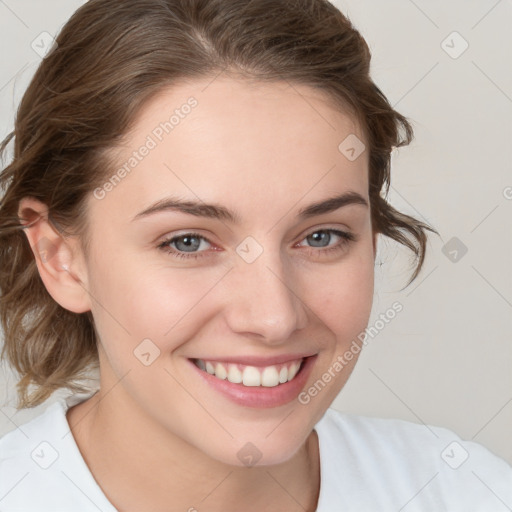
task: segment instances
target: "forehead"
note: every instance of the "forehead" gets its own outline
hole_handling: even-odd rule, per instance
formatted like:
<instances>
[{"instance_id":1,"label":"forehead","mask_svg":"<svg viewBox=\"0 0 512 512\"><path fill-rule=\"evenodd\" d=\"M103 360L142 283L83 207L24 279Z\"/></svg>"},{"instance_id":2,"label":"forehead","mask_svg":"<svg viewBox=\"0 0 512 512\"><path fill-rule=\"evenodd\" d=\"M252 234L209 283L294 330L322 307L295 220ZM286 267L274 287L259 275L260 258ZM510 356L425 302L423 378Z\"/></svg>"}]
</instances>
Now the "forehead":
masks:
<instances>
[{"instance_id":1,"label":"forehead","mask_svg":"<svg viewBox=\"0 0 512 512\"><path fill-rule=\"evenodd\" d=\"M223 204L250 215L265 208L269 211L283 211L287 204L308 203L349 190L368 196L368 151L364 151L355 159L347 158L344 147L356 140L358 152L365 143L362 129L354 118L336 107L325 93L304 85L285 82L257 82L220 76L181 83L162 90L141 109L123 143L111 152L115 162L111 174L124 167L123 177L109 191L102 203L104 207L115 202L124 210L142 210L150 203L168 194ZM281 207L276 210L271 207L280 203Z\"/></svg>"}]
</instances>

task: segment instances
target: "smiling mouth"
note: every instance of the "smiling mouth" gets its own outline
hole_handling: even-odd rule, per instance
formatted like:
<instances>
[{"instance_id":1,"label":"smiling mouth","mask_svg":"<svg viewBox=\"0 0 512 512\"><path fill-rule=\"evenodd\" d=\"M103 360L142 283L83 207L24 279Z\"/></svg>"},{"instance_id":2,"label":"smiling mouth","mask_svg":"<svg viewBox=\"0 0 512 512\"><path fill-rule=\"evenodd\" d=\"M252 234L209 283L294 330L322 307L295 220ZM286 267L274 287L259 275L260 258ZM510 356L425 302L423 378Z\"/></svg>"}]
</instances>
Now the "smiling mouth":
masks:
<instances>
[{"instance_id":1,"label":"smiling mouth","mask_svg":"<svg viewBox=\"0 0 512 512\"><path fill-rule=\"evenodd\" d=\"M260 367L240 364L228 363L198 359L193 359L194 364L200 369L221 380L226 380L231 383L249 387L275 387L293 380L301 370L305 357L297 360L281 364Z\"/></svg>"}]
</instances>

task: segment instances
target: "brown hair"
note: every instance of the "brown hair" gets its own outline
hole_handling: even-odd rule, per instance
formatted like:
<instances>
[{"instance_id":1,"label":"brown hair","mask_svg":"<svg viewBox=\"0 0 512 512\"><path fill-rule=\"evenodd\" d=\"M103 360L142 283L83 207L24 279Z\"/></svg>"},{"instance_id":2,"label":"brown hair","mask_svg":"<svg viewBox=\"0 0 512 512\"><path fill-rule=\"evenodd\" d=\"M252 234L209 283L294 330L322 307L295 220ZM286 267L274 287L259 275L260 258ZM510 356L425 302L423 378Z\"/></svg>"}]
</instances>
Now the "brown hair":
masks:
<instances>
[{"instance_id":1,"label":"brown hair","mask_svg":"<svg viewBox=\"0 0 512 512\"><path fill-rule=\"evenodd\" d=\"M113 163L107 154L131 128L138 110L156 93L180 80L232 72L249 79L287 81L316 87L357 117L366 135L369 158L369 189L373 230L412 249L418 262L409 283L416 278L422 266L426 249L426 230L436 232L427 225L394 209L386 200L390 182L390 156L393 148L409 144L414 133L407 119L394 110L369 75L371 55L368 46L346 17L326 0L91 0L76 11L56 38L57 46L42 62L25 93L18 110L14 129L0 145L0 153L5 156L8 144L14 138L14 159L0 174L0 185L5 192L0 207L0 315L5 338L2 353L22 378L17 384L19 408L38 405L63 386L75 392L89 391L79 380L97 365L97 337L91 312L77 314L63 308L50 297L39 275L33 254L18 216L19 201L26 196L36 197L48 207L49 220L65 236L77 236L86 254L88 245L85 198L105 180ZM30 384L36 388L29 394Z\"/></svg>"}]
</instances>

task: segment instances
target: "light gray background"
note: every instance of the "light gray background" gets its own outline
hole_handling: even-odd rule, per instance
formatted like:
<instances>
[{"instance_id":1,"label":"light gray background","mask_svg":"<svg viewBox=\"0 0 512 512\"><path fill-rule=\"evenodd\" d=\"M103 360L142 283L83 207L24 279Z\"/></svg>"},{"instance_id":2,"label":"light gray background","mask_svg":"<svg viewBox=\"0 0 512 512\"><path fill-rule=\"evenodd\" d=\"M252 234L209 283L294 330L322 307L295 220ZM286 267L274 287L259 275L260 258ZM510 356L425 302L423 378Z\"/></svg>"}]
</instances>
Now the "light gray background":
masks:
<instances>
[{"instance_id":1,"label":"light gray background","mask_svg":"<svg viewBox=\"0 0 512 512\"><path fill-rule=\"evenodd\" d=\"M409 276L410 255L396 244L381 239L376 269L376 292L370 326L398 299L404 308L376 337L370 339L350 380L334 404L336 409L371 416L394 417L416 422L448 427L465 439L477 441L512 463L512 276L510 269L512 246L512 5L510 0L460 0L456 1L396 0L339 0L334 3L347 14L369 43L373 56L372 76L394 106L414 123L416 138L412 145L394 153L390 200L393 206L427 221L439 230L441 237L431 236L425 267L417 280L407 289L400 291ZM0 0L0 45L2 58L0 70L0 134L3 138L12 128L15 109L40 59L30 45L43 31L55 35L76 8L84 2L77 0ZM0 375L0 435L39 414L64 391L37 408L16 412L14 405L14 376L5 368ZM444 255L441 249L455 236L459 245L456 262ZM465 52L453 59L463 48L463 40L450 34L456 30L469 45ZM462 257L460 243L468 249Z\"/></svg>"}]
</instances>

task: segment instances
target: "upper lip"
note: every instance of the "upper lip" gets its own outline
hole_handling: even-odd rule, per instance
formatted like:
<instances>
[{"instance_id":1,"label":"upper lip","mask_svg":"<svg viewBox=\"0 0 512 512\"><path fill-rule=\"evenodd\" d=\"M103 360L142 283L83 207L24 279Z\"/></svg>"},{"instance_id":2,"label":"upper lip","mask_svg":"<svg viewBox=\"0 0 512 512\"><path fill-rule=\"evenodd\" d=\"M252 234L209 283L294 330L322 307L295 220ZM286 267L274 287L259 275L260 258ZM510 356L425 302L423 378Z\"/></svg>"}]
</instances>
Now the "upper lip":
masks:
<instances>
[{"instance_id":1,"label":"upper lip","mask_svg":"<svg viewBox=\"0 0 512 512\"><path fill-rule=\"evenodd\" d=\"M295 361L316 355L317 354L305 353L303 354L285 354L268 357L256 356L246 356L206 357L190 358L193 359L200 359L204 361L208 361L222 363L240 364L242 365L260 367L270 366Z\"/></svg>"}]
</instances>

